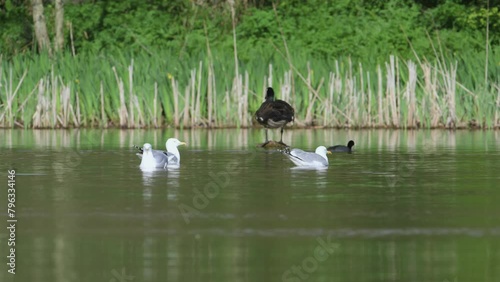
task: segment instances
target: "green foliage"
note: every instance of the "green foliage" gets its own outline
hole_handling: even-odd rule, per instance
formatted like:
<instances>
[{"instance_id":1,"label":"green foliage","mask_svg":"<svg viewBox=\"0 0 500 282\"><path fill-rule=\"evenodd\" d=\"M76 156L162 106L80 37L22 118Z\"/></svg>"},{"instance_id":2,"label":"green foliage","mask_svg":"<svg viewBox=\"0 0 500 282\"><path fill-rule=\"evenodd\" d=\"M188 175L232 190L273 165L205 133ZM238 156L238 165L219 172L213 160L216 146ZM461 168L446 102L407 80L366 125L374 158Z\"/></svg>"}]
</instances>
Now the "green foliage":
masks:
<instances>
[{"instance_id":1,"label":"green foliage","mask_svg":"<svg viewBox=\"0 0 500 282\"><path fill-rule=\"evenodd\" d=\"M32 18L29 17L27 7L22 1L10 0L6 0L0 3L0 54L5 53L9 55L13 55L28 49L33 39L32 36Z\"/></svg>"},{"instance_id":2,"label":"green foliage","mask_svg":"<svg viewBox=\"0 0 500 282\"><path fill-rule=\"evenodd\" d=\"M466 28L470 30L485 30L488 22L489 22L489 26L491 34L498 34L500 31L500 12L498 7L494 7L488 10L484 8L472 8L470 12L465 15L460 19L462 25Z\"/></svg>"},{"instance_id":3,"label":"green foliage","mask_svg":"<svg viewBox=\"0 0 500 282\"><path fill-rule=\"evenodd\" d=\"M158 46L163 44L169 41L179 33L180 26L176 25L171 28L167 28L167 24L172 22L170 11L165 11L163 6L151 7L145 4L145 1L127 1L121 2L108 1L95 4L90 3L77 6L67 6L66 10L67 18L71 20L73 24L76 48L79 50L88 50L95 51L111 49L117 49L134 51L138 51L147 46L153 45Z\"/></svg>"},{"instance_id":4,"label":"green foliage","mask_svg":"<svg viewBox=\"0 0 500 282\"><path fill-rule=\"evenodd\" d=\"M458 53L471 49L482 51L484 39L487 17L489 21L490 34L498 34L500 30L500 11L492 2L489 11L484 7L484 3L451 0L429 3L425 1L337 0L316 0L310 1L284 0L276 3L276 12L271 1L236 1L236 32L239 58L245 63L259 56L270 58L278 56L276 49L283 51L284 38L291 53L323 59L348 57L377 62L383 61L390 54L396 54L402 57L413 57L413 49L424 57L434 55L429 43L428 34L440 33L443 49ZM73 38L71 43L69 25L65 25L65 44L69 48L72 42L77 52L109 52L115 50L125 50L132 53L151 52L156 49L168 49L182 57L206 51L207 42L212 49L225 53L233 52L232 24L231 9L227 2L216 1L162 0L149 1L137 0L111 1L88 1L67 2L65 6L65 23L71 23ZM32 20L28 0L5 0L0 9L0 19L3 23L0 27L0 53L10 55L30 50L33 42ZM50 37L54 37L54 6L48 2L44 8ZM492 36L491 44L497 44L500 39L496 36Z\"/></svg>"}]
</instances>

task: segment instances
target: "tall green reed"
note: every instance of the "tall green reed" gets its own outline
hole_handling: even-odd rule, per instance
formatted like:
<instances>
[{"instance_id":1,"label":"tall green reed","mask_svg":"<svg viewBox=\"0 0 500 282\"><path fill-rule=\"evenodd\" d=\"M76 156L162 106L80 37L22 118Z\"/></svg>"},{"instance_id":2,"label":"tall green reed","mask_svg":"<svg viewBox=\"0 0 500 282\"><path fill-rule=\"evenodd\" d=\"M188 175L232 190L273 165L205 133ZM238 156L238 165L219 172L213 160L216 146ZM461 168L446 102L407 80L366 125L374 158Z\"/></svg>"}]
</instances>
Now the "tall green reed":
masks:
<instances>
[{"instance_id":1,"label":"tall green reed","mask_svg":"<svg viewBox=\"0 0 500 282\"><path fill-rule=\"evenodd\" d=\"M19 55L8 61L0 60L0 126L34 128L101 127L141 128L146 127L246 127L254 125L253 114L263 100L266 87L273 86L279 98L288 101L296 110L296 126L342 127L361 128L366 127L425 128L444 127L454 128L475 126L489 128L499 127L500 83L498 66L500 50L491 50L488 86L484 84L484 68L479 59L480 54L467 54L450 59L439 55L432 59L403 60L391 55L385 64L354 62L348 58L335 60L308 59L304 56L292 54L288 58L276 48L274 54L263 55L247 61L236 61L232 55L210 51L180 60L176 55L167 51L132 56L117 51L111 55L65 53L53 58L43 55Z\"/></svg>"}]
</instances>

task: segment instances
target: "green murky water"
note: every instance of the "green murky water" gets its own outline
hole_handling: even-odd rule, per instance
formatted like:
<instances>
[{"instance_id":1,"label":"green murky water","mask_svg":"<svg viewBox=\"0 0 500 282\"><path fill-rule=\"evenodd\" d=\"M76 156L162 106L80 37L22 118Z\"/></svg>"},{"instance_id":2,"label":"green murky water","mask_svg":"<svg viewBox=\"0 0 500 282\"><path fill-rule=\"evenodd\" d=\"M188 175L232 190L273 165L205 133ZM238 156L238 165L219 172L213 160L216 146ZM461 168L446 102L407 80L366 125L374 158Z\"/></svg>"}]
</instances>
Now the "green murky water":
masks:
<instances>
[{"instance_id":1,"label":"green murky water","mask_svg":"<svg viewBox=\"0 0 500 282\"><path fill-rule=\"evenodd\" d=\"M0 130L1 201L0 227L0 281L108 282L137 281L394 281L500 281L500 131L375 131L287 130L283 140L294 147L312 150L319 145L345 144L350 138L356 141L354 154L336 154L330 157L329 170L298 170L279 152L265 151L254 146L263 139L263 130L195 130L189 131L121 130L39 131ZM181 148L181 168L142 173L131 145L148 142L163 150L165 140L174 135L189 145ZM8 272L7 171L16 168L16 275Z\"/></svg>"}]
</instances>

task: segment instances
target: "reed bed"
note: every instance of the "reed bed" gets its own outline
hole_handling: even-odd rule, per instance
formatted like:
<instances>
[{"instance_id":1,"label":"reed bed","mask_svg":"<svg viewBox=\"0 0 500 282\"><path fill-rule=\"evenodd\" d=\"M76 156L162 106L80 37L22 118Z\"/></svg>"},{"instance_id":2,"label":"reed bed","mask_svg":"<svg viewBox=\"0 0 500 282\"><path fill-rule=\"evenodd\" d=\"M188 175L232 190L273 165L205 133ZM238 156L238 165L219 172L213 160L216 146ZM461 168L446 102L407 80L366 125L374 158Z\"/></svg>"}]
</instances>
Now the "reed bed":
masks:
<instances>
[{"instance_id":1,"label":"reed bed","mask_svg":"<svg viewBox=\"0 0 500 282\"><path fill-rule=\"evenodd\" d=\"M54 59L44 55L34 56L18 56L8 61L0 59L0 127L48 128L109 127L131 128L168 127L183 128L250 127L255 125L253 114L263 101L267 85L275 88L278 98L288 101L296 110L295 127L378 128L496 128L500 126L500 72L495 64L499 59L490 54L490 79L486 80L478 74L484 73L484 69L472 56L447 60L441 57L434 60L403 60L393 55L382 64L364 64L346 59L333 61L262 57L248 62L238 62L235 49L234 59L222 54L204 54L182 59L170 54L128 56L124 54L116 54L112 56L65 53Z\"/></svg>"}]
</instances>

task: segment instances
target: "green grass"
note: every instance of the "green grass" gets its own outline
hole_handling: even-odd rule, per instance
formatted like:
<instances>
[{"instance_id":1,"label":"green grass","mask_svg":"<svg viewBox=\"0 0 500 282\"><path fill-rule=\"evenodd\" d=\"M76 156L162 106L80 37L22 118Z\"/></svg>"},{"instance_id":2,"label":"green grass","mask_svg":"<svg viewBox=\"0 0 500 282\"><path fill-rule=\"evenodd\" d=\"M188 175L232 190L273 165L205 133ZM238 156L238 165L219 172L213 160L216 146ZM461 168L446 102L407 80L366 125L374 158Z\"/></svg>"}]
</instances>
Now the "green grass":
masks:
<instances>
[{"instance_id":1,"label":"green grass","mask_svg":"<svg viewBox=\"0 0 500 282\"><path fill-rule=\"evenodd\" d=\"M78 54L75 58L66 52L53 59L43 55L20 55L0 62L0 127L51 128L82 127L124 127L128 128L151 127L247 127L253 124L253 114L263 100L266 86L272 85L280 99L285 99L296 108L296 126L350 127L354 128L379 127L411 128L416 127L468 127L472 125L484 128L499 127L500 47L490 51L488 77L485 82L484 54L463 54L447 57L439 55L432 59L418 58L387 58L385 64L354 62L348 59L334 60L307 58L291 51L290 61L273 49L253 59L239 62L239 77L235 77L234 58L232 54L214 52L211 57L206 52L181 58L167 51L131 56L124 53L104 54ZM64 93L70 94L66 104ZM410 75L410 65L415 64ZM425 68L429 79L425 80Z\"/></svg>"}]
</instances>

